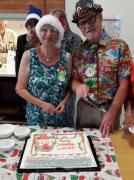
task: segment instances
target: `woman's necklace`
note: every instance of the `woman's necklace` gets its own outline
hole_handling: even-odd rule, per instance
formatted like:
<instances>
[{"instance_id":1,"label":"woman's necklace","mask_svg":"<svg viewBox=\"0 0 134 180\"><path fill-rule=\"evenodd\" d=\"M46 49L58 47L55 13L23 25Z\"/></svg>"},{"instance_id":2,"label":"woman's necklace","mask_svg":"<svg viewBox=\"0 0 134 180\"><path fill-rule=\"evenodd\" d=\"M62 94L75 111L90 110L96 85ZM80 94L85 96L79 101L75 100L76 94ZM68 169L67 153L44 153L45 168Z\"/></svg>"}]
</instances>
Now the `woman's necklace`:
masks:
<instances>
[{"instance_id":1,"label":"woman's necklace","mask_svg":"<svg viewBox=\"0 0 134 180\"><path fill-rule=\"evenodd\" d=\"M52 58L52 56L48 55L50 56L46 56L46 62L50 62Z\"/></svg>"},{"instance_id":2,"label":"woman's necklace","mask_svg":"<svg viewBox=\"0 0 134 180\"><path fill-rule=\"evenodd\" d=\"M46 49L43 53L43 49L42 51L43 59L48 63L52 62L56 55L56 50L54 48L53 51L49 51L49 53Z\"/></svg>"}]
</instances>

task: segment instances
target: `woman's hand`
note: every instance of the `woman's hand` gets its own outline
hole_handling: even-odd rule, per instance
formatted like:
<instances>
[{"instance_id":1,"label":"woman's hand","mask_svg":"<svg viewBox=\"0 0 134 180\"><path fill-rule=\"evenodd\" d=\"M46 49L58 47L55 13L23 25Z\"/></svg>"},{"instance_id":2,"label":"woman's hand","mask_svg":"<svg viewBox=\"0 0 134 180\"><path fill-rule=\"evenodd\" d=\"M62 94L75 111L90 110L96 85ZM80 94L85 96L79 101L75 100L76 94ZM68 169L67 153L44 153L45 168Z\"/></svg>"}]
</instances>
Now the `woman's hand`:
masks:
<instances>
[{"instance_id":1,"label":"woman's hand","mask_svg":"<svg viewBox=\"0 0 134 180\"><path fill-rule=\"evenodd\" d=\"M56 111L56 110L55 106L50 103L44 102L41 103L41 108L47 113L55 113Z\"/></svg>"},{"instance_id":2,"label":"woman's hand","mask_svg":"<svg viewBox=\"0 0 134 180\"><path fill-rule=\"evenodd\" d=\"M62 100L56 108L56 112L55 113L59 114L63 113L63 112L65 108L65 101L63 99L63 102Z\"/></svg>"}]
</instances>

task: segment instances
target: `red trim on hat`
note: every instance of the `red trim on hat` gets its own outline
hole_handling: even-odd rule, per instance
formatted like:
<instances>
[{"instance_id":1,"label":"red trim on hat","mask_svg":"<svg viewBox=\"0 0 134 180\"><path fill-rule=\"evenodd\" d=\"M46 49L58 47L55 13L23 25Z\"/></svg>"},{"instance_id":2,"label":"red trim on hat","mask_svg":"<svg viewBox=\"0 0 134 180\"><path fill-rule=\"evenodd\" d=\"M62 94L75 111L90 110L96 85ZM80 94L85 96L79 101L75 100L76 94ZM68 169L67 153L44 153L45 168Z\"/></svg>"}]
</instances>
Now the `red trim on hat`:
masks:
<instances>
[{"instance_id":1,"label":"red trim on hat","mask_svg":"<svg viewBox=\"0 0 134 180\"><path fill-rule=\"evenodd\" d=\"M57 17L60 22L64 28L65 25L65 21L62 19L63 18Z\"/></svg>"}]
</instances>

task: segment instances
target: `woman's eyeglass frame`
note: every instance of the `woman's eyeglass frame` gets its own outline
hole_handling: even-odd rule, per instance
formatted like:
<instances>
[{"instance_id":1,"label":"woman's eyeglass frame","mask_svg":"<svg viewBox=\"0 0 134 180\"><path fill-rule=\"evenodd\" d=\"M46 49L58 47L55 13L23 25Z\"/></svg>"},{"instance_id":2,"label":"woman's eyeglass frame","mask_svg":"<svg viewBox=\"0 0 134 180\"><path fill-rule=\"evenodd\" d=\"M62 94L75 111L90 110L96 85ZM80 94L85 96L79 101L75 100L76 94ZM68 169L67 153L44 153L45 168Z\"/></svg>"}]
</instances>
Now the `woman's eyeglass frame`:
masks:
<instances>
[{"instance_id":1,"label":"woman's eyeglass frame","mask_svg":"<svg viewBox=\"0 0 134 180\"><path fill-rule=\"evenodd\" d=\"M42 27L40 30L40 32L44 33L48 33L46 32L49 31L54 34L59 32L58 31L54 26L54 28L49 30L45 27Z\"/></svg>"}]
</instances>

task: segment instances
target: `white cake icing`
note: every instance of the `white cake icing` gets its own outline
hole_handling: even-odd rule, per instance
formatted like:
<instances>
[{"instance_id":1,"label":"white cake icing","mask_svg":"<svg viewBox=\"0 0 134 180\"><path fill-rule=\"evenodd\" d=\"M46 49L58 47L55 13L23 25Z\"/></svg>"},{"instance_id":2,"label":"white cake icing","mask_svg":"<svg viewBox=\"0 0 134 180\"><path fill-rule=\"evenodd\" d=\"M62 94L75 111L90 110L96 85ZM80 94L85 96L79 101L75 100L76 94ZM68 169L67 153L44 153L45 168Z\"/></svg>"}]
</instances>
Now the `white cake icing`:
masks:
<instances>
[{"instance_id":1,"label":"white cake icing","mask_svg":"<svg viewBox=\"0 0 134 180\"><path fill-rule=\"evenodd\" d=\"M26 169L39 169L60 168L79 168L92 167L96 166L96 162L93 157L92 152L90 148L88 140L84 132L69 132L67 133L60 133L46 134L42 133L36 134L32 134L30 139L28 140L22 160L21 166L19 167Z\"/></svg>"}]
</instances>

